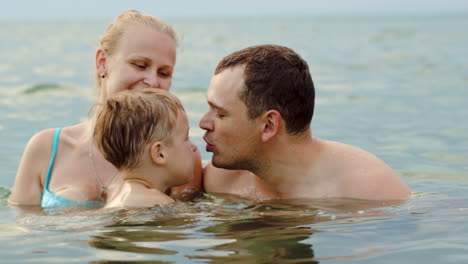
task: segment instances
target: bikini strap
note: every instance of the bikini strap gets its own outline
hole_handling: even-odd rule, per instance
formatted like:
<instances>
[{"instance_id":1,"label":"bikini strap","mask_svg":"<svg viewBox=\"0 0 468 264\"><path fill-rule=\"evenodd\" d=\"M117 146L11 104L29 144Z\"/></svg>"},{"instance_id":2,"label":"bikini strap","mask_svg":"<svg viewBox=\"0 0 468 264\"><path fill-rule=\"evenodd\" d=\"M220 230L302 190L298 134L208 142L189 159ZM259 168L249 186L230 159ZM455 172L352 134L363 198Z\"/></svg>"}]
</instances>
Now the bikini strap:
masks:
<instances>
[{"instance_id":1,"label":"bikini strap","mask_svg":"<svg viewBox=\"0 0 468 264\"><path fill-rule=\"evenodd\" d=\"M54 135L54 137L52 149L52 153L48 169L45 183L44 187L48 192L48 188L52 171L53 166L57 150L60 136L61 128L56 128Z\"/></svg>"}]
</instances>

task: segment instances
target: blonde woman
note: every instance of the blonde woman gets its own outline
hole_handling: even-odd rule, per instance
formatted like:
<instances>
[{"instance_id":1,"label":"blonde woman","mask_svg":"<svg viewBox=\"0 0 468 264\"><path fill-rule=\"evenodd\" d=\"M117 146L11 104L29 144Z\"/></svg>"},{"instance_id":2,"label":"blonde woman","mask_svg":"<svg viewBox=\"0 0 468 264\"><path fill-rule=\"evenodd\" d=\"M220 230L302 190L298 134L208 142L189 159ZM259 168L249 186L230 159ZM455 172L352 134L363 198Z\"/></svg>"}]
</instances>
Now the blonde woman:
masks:
<instances>
[{"instance_id":1,"label":"blonde woman","mask_svg":"<svg viewBox=\"0 0 468 264\"><path fill-rule=\"evenodd\" d=\"M122 180L116 167L106 160L97 148L92 136L94 131L95 115L88 120L72 126L56 129L48 129L41 131L33 136L28 143L21 159L12 191L9 201L10 205L40 205L44 208L66 206L103 206L110 195L121 187ZM100 46L96 52L95 58L97 85L100 90L98 104L105 102L108 98L119 91L146 88L169 90L176 61L176 35L173 29L166 23L150 15L145 15L132 10L123 13L117 17L105 32L100 41ZM199 190L201 182L201 159L199 153L196 149L193 153L195 161L193 182L187 186L189 190Z\"/></svg>"}]
</instances>

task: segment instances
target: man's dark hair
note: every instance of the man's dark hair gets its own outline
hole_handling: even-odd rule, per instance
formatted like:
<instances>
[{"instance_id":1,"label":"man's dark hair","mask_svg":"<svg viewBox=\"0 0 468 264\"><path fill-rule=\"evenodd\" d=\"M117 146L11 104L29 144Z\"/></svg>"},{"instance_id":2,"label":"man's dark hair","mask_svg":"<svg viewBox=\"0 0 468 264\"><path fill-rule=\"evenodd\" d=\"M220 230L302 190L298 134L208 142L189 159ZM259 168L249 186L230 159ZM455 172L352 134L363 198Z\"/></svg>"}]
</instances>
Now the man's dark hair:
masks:
<instances>
[{"instance_id":1,"label":"man's dark hair","mask_svg":"<svg viewBox=\"0 0 468 264\"><path fill-rule=\"evenodd\" d=\"M291 49L286 47L274 45L260 45L246 48L231 54L223 58L215 70L215 74L220 74L223 70L237 66L245 66L244 78L245 86L239 96L246 105L248 110L248 114L250 119L256 118L268 110L273 109L277 110L285 121L287 132L292 135L300 134L308 129L313 115L314 109L315 91L313 83L307 63L296 53Z\"/></svg>"}]
</instances>

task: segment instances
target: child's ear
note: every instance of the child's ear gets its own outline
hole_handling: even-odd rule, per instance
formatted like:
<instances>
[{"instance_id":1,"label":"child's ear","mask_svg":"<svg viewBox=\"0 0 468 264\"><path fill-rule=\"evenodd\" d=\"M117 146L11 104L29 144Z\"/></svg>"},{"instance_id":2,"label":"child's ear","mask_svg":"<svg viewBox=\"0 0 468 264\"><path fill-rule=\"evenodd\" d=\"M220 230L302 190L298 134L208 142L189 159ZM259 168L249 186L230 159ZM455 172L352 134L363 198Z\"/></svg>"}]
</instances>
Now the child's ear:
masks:
<instances>
[{"instance_id":1,"label":"child's ear","mask_svg":"<svg viewBox=\"0 0 468 264\"><path fill-rule=\"evenodd\" d=\"M165 165L167 161L167 154L165 145L161 142L159 141L152 143L150 147L150 155L153 162L159 165Z\"/></svg>"}]
</instances>

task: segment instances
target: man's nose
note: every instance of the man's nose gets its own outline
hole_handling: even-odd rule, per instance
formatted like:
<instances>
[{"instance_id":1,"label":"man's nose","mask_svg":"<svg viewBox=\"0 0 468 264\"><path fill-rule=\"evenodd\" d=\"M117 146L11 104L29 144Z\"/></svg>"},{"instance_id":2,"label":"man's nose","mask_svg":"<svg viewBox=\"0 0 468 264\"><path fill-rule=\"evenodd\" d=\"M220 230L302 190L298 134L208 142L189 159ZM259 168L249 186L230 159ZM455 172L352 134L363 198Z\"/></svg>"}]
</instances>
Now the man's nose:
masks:
<instances>
[{"instance_id":1,"label":"man's nose","mask_svg":"<svg viewBox=\"0 0 468 264\"><path fill-rule=\"evenodd\" d=\"M208 112L204 114L199 123L199 127L205 130L213 130L212 127L212 123L209 117L209 112Z\"/></svg>"}]
</instances>

